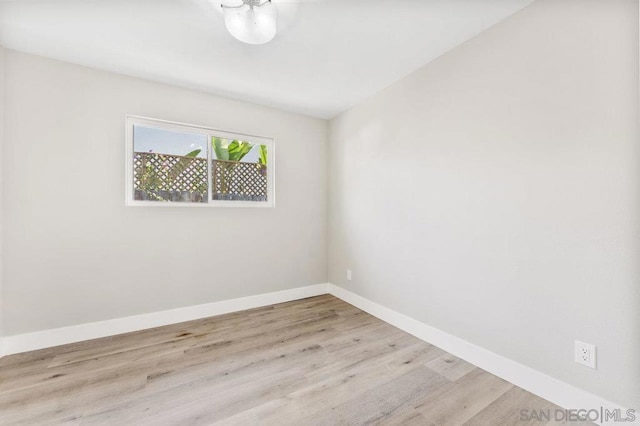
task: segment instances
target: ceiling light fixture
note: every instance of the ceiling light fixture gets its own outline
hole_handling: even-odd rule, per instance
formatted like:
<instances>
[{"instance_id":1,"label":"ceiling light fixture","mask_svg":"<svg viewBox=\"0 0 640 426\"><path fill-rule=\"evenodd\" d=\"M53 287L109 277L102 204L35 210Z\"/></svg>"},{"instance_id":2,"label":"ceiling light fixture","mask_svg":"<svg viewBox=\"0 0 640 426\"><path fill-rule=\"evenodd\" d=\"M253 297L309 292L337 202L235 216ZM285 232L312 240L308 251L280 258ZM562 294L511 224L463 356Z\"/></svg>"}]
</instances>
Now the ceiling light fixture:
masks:
<instances>
[{"instance_id":1,"label":"ceiling light fixture","mask_svg":"<svg viewBox=\"0 0 640 426\"><path fill-rule=\"evenodd\" d=\"M241 0L240 4L231 4L221 3L224 14L225 26L232 36L245 43L252 44L263 44L268 42L273 39L276 33L277 11L271 0Z\"/></svg>"}]
</instances>

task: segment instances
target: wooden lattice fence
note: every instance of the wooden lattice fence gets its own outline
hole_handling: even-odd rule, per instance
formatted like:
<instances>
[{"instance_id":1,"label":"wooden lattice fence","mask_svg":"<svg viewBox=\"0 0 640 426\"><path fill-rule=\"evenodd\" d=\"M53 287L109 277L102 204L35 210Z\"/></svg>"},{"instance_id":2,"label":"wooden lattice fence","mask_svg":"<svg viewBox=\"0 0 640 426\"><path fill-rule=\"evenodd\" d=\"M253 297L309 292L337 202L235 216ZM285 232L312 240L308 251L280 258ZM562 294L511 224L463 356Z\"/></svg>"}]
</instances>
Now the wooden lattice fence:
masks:
<instances>
[{"instance_id":1,"label":"wooden lattice fence","mask_svg":"<svg viewBox=\"0 0 640 426\"><path fill-rule=\"evenodd\" d=\"M207 160L203 158L197 158L165 154L142 152L134 152L133 161L135 200L206 202L208 197L207 168ZM212 160L212 193L213 199L222 200L267 201L267 178L266 167L255 163L249 163Z\"/></svg>"},{"instance_id":2,"label":"wooden lattice fence","mask_svg":"<svg viewBox=\"0 0 640 426\"><path fill-rule=\"evenodd\" d=\"M134 152L133 162L135 198L139 200L177 201L206 202L208 192L207 177L207 160L203 158L196 158L166 154Z\"/></svg>"},{"instance_id":3,"label":"wooden lattice fence","mask_svg":"<svg viewBox=\"0 0 640 426\"><path fill-rule=\"evenodd\" d=\"M229 161L213 160L212 181L213 199L223 200L267 201L267 168L256 163L248 163Z\"/></svg>"}]
</instances>

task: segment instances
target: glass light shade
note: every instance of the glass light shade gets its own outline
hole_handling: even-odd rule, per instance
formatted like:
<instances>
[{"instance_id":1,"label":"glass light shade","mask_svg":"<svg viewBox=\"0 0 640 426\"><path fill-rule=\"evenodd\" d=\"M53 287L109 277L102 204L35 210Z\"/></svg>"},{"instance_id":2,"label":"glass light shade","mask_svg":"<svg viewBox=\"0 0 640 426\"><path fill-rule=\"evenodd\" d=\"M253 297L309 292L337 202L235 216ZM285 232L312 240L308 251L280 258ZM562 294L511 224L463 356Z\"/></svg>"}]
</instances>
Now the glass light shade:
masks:
<instances>
[{"instance_id":1,"label":"glass light shade","mask_svg":"<svg viewBox=\"0 0 640 426\"><path fill-rule=\"evenodd\" d=\"M224 16L226 28L236 39L249 44L263 44L268 42L273 39L276 33L277 13L275 6L269 1L260 6L251 6L245 3L242 7L236 8L224 8Z\"/></svg>"}]
</instances>

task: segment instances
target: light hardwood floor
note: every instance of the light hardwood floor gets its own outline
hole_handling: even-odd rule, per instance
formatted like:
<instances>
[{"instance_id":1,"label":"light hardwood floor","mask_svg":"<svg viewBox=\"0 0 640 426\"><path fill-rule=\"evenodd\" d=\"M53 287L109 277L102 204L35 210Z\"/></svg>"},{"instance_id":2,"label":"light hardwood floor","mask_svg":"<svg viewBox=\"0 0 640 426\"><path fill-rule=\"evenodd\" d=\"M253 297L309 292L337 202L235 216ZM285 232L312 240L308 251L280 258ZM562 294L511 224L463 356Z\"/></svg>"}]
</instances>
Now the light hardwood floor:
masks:
<instances>
[{"instance_id":1,"label":"light hardwood floor","mask_svg":"<svg viewBox=\"0 0 640 426\"><path fill-rule=\"evenodd\" d=\"M558 407L383 322L334 297L327 295L137 332L4 357L0 361L0 424L139 425L339 425L374 424L397 425L506 425L519 423L521 409L554 410ZM546 422L528 422L537 426Z\"/></svg>"}]
</instances>

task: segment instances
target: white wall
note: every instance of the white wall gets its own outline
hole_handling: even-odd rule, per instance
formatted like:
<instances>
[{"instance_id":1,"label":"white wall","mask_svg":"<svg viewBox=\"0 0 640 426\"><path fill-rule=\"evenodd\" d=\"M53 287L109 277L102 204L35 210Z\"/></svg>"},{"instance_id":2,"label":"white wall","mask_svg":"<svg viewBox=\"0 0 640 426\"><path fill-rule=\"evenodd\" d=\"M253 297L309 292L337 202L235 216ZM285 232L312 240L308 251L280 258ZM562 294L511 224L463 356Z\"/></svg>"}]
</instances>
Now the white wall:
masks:
<instances>
[{"instance_id":1,"label":"white wall","mask_svg":"<svg viewBox=\"0 0 640 426\"><path fill-rule=\"evenodd\" d=\"M327 122L257 106L6 50L4 191L5 257L5 336L222 300L326 282ZM134 114L274 137L277 149L276 209L207 208L162 208L124 207L124 134L125 114Z\"/></svg>"},{"instance_id":2,"label":"white wall","mask_svg":"<svg viewBox=\"0 0 640 426\"><path fill-rule=\"evenodd\" d=\"M3 335L4 337L3 328L4 305L3 286L4 279L3 256L3 222L2 218L3 204L3 163L2 159L3 147L3 140L4 95L4 47L0 44L0 354L3 354Z\"/></svg>"},{"instance_id":3,"label":"white wall","mask_svg":"<svg viewBox=\"0 0 640 426\"><path fill-rule=\"evenodd\" d=\"M640 364L640 263L640 172L638 136L638 2L633 0L540 0L330 122L330 282L478 345L628 407L640 405ZM574 338L598 346L598 370L592 370L573 362ZM345 269L353 269L353 281L345 280Z\"/></svg>"}]
</instances>

